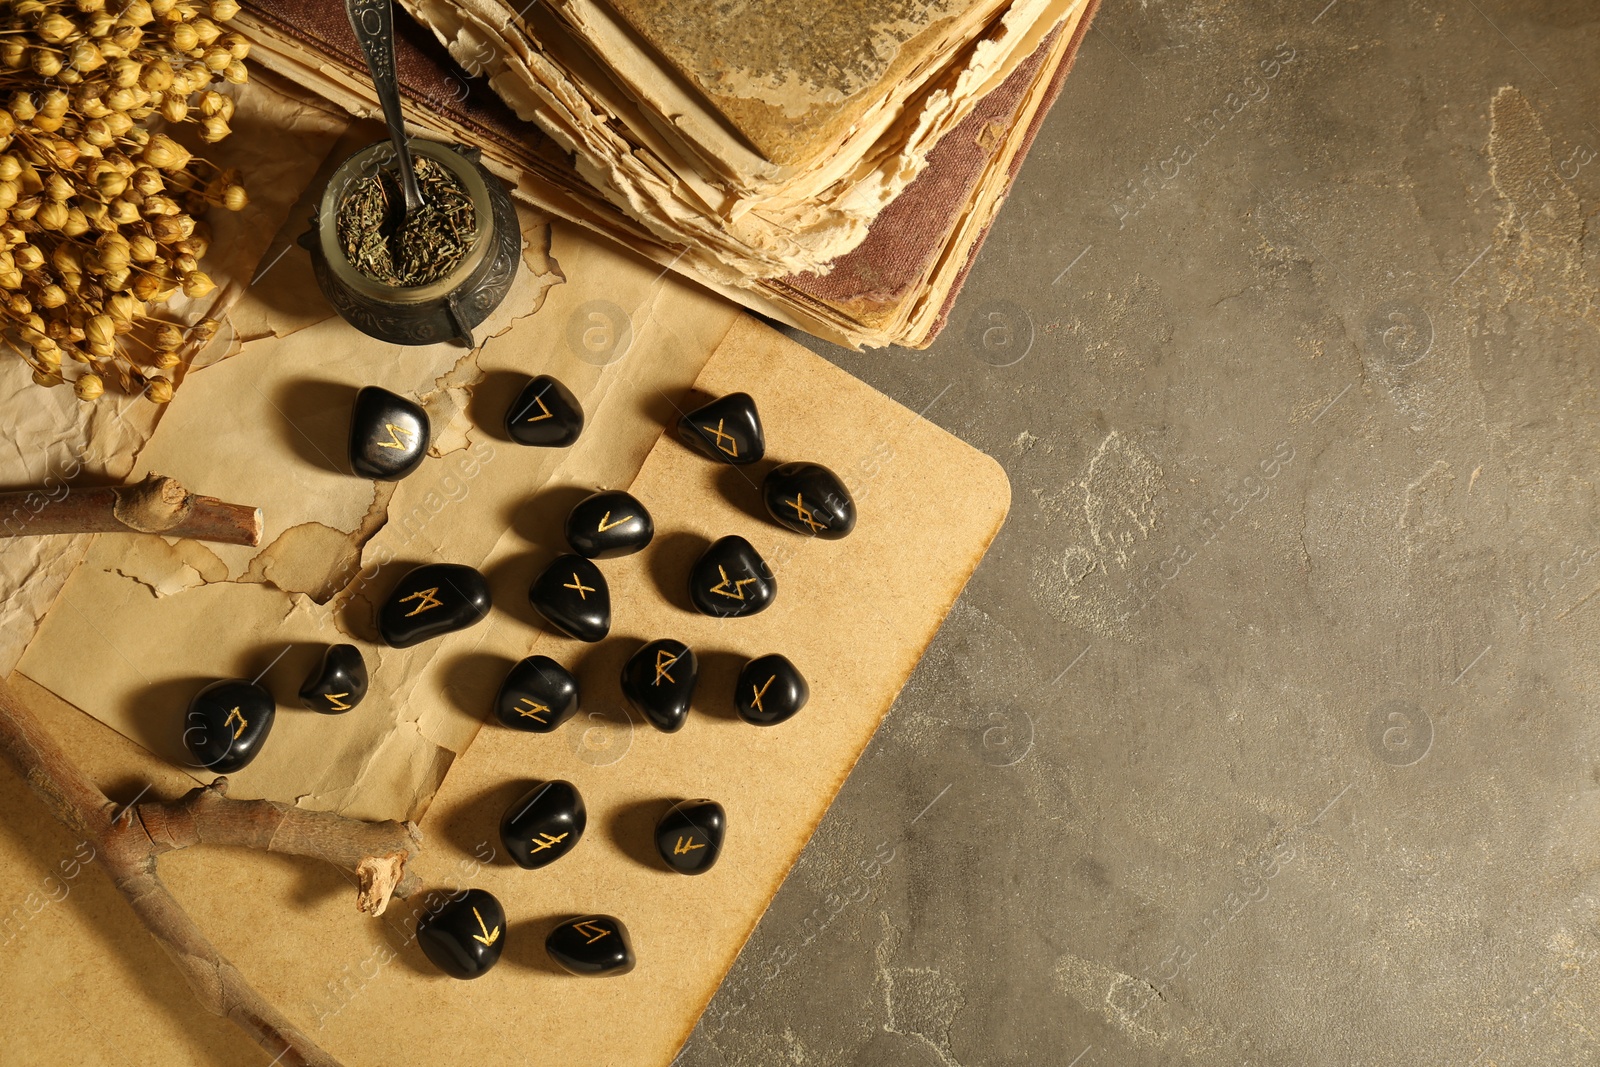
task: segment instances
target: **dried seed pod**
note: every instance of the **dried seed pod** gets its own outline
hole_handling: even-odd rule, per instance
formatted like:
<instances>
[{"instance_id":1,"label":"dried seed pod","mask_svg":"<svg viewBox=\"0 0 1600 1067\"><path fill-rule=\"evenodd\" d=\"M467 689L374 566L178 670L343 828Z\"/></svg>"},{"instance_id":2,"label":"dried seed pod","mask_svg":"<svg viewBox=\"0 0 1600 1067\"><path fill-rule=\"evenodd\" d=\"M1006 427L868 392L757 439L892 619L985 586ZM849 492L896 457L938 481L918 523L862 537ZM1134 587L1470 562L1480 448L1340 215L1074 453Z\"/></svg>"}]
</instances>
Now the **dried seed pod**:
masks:
<instances>
[{"instance_id":1,"label":"dried seed pod","mask_svg":"<svg viewBox=\"0 0 1600 1067\"><path fill-rule=\"evenodd\" d=\"M163 352L172 352L182 347L184 340L183 331L177 325L170 323L163 323L157 327L153 337L153 344L156 349Z\"/></svg>"},{"instance_id":2,"label":"dried seed pod","mask_svg":"<svg viewBox=\"0 0 1600 1067\"><path fill-rule=\"evenodd\" d=\"M139 158L144 162L162 171L177 171L187 166L192 157L188 150L163 133L152 136L141 152Z\"/></svg>"},{"instance_id":3,"label":"dried seed pod","mask_svg":"<svg viewBox=\"0 0 1600 1067\"><path fill-rule=\"evenodd\" d=\"M51 13L40 20L34 27L34 31L41 39L50 44L59 44L65 41L76 32L76 27L72 21L60 13Z\"/></svg>"},{"instance_id":4,"label":"dried seed pod","mask_svg":"<svg viewBox=\"0 0 1600 1067\"><path fill-rule=\"evenodd\" d=\"M43 190L48 199L58 202L65 202L77 192L74 186L63 174L53 172L44 179Z\"/></svg>"},{"instance_id":5,"label":"dried seed pod","mask_svg":"<svg viewBox=\"0 0 1600 1067\"><path fill-rule=\"evenodd\" d=\"M126 199L120 197L109 204L110 217L120 226L140 221L141 217L138 206Z\"/></svg>"},{"instance_id":6,"label":"dried seed pod","mask_svg":"<svg viewBox=\"0 0 1600 1067\"><path fill-rule=\"evenodd\" d=\"M106 301L107 311L116 323L131 325L140 317L142 311L141 302L129 293L119 292L114 294Z\"/></svg>"},{"instance_id":7,"label":"dried seed pod","mask_svg":"<svg viewBox=\"0 0 1600 1067\"><path fill-rule=\"evenodd\" d=\"M149 3L144 0L128 0L123 6L117 20L118 26L131 27L141 27L152 21L154 16Z\"/></svg>"},{"instance_id":8,"label":"dried seed pod","mask_svg":"<svg viewBox=\"0 0 1600 1067\"><path fill-rule=\"evenodd\" d=\"M99 375L90 373L80 376L74 384L74 391L79 399L85 401L92 401L98 399L104 392L103 382Z\"/></svg>"},{"instance_id":9,"label":"dried seed pod","mask_svg":"<svg viewBox=\"0 0 1600 1067\"><path fill-rule=\"evenodd\" d=\"M39 106L40 114L61 117L66 115L70 102L69 93L59 88L54 88L45 93Z\"/></svg>"},{"instance_id":10,"label":"dried seed pod","mask_svg":"<svg viewBox=\"0 0 1600 1067\"><path fill-rule=\"evenodd\" d=\"M144 166L136 169L130 177L130 183L141 196L150 197L162 192L167 185L160 172L151 166Z\"/></svg>"},{"instance_id":11,"label":"dried seed pod","mask_svg":"<svg viewBox=\"0 0 1600 1067\"><path fill-rule=\"evenodd\" d=\"M65 65L59 53L42 49L36 49L31 54L31 65L35 73L47 78L53 77L59 74Z\"/></svg>"},{"instance_id":12,"label":"dried seed pod","mask_svg":"<svg viewBox=\"0 0 1600 1067\"><path fill-rule=\"evenodd\" d=\"M169 403L173 397L173 384L165 378L155 376L150 378L145 390L145 395L152 401L159 404Z\"/></svg>"},{"instance_id":13,"label":"dried seed pod","mask_svg":"<svg viewBox=\"0 0 1600 1067\"><path fill-rule=\"evenodd\" d=\"M89 319L85 329L86 337L90 345L110 345L115 337L115 322L109 314L101 313L93 316Z\"/></svg>"},{"instance_id":14,"label":"dried seed pod","mask_svg":"<svg viewBox=\"0 0 1600 1067\"><path fill-rule=\"evenodd\" d=\"M55 201L47 201L38 210L35 217L40 226L47 230L60 230L66 223L68 216L68 209L65 204Z\"/></svg>"},{"instance_id":15,"label":"dried seed pod","mask_svg":"<svg viewBox=\"0 0 1600 1067\"><path fill-rule=\"evenodd\" d=\"M185 295L192 299L203 297L215 289L215 284L210 277L203 272L196 270L192 270L184 274L182 281L182 289Z\"/></svg>"},{"instance_id":16,"label":"dried seed pod","mask_svg":"<svg viewBox=\"0 0 1600 1067\"><path fill-rule=\"evenodd\" d=\"M69 50L68 55L71 69L84 73L91 73L102 68L107 62L99 44L92 39L84 38L74 43Z\"/></svg>"}]
</instances>

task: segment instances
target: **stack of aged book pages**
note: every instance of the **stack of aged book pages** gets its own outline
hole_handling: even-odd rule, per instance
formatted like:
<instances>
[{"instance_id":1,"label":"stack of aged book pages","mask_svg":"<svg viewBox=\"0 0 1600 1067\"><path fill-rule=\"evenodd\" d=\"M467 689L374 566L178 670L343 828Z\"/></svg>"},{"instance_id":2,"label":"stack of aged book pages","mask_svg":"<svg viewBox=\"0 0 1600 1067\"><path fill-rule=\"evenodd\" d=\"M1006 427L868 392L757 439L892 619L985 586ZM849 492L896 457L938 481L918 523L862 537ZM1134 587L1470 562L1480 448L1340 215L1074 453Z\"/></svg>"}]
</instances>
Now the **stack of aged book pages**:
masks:
<instances>
[{"instance_id":1,"label":"stack of aged book pages","mask_svg":"<svg viewBox=\"0 0 1600 1067\"><path fill-rule=\"evenodd\" d=\"M402 18L399 66L409 117L421 130L480 145L487 164L511 181L526 200L608 235L778 321L850 346L931 343L1081 40L1096 0L820 0L801 9L762 0L714 8L640 0L403 0L424 29ZM254 0L240 16L260 62L361 115L375 112L376 101L341 6L316 0Z\"/></svg>"}]
</instances>

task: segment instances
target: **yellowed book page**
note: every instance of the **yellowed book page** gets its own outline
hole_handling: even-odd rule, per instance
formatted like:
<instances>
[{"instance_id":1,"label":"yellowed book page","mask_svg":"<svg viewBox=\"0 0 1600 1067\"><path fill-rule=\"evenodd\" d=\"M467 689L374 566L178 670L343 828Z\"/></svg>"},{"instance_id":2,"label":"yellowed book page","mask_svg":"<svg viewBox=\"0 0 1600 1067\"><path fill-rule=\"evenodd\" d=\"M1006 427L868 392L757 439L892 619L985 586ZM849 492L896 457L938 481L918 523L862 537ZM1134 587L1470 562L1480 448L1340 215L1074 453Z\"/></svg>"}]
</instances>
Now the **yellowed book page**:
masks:
<instances>
[{"instance_id":1,"label":"yellowed book page","mask_svg":"<svg viewBox=\"0 0 1600 1067\"><path fill-rule=\"evenodd\" d=\"M884 98L895 94L933 61L970 41L1005 4L996 0L817 0L800 8L786 0L748 0L735 6L707 7L662 0L604 0L654 52L657 64L695 87L766 158L781 165L805 167L829 155L843 134Z\"/></svg>"}]
</instances>

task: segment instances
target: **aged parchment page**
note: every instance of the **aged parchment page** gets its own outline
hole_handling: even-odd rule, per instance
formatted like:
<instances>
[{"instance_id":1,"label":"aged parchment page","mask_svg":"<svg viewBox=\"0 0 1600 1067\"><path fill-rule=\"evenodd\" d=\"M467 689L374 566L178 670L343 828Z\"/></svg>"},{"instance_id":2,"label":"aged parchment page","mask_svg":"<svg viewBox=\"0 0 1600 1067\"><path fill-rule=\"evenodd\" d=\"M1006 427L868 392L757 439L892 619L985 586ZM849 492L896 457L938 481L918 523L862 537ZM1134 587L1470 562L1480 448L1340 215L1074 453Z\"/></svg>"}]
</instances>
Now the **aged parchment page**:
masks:
<instances>
[{"instance_id":1,"label":"aged parchment page","mask_svg":"<svg viewBox=\"0 0 1600 1067\"><path fill-rule=\"evenodd\" d=\"M162 318L189 323L227 311L241 297L270 241L349 120L327 105L283 97L270 73L256 71L256 80L230 89L237 100L232 137L207 149L206 156L222 166L237 166L245 175L251 203L238 215L217 209L207 215L215 237L202 265L218 287L198 302L178 296L158 312ZM0 358L0 420L6 425L10 447L0 451L0 487L42 490L0 521L21 532L34 512L76 486L121 483L133 468L140 451L165 412L159 405L111 391L95 404L79 403L68 386L45 390L31 382L31 371L20 359ZM89 548L88 538L54 536L0 541L0 671L13 668L71 571ZM200 353L189 349L186 356L203 363L227 351L226 336ZM224 495L203 483L189 488L205 495ZM176 379L182 395L182 366Z\"/></svg>"},{"instance_id":2,"label":"aged parchment page","mask_svg":"<svg viewBox=\"0 0 1600 1067\"><path fill-rule=\"evenodd\" d=\"M371 340L332 316L308 284L307 254L294 245L248 296L238 320L272 323L275 308L316 308L323 318L281 338L269 331L220 364L195 372L139 464L264 507L266 533L260 550L154 538L100 538L20 664L22 672L180 767L191 761L180 739L186 703L207 677L261 677L280 702L270 743L254 764L229 776L237 796L271 796L374 819L419 815L454 757L466 748L498 680L473 669L485 656L514 651L527 641L499 611L478 627L416 648L393 651L376 640L371 611L409 566L434 561L465 563L487 571L502 606L526 601L514 568L526 552L527 508L550 480L601 487L631 481L671 407L740 311L570 226L525 211L526 260L507 302L478 331L483 342L472 354L451 346L405 348ZM356 389L367 383L419 398L431 415L434 457L403 482L377 484L347 473L347 418ZM588 411L590 432L571 450L529 449L506 440L500 421L522 381L536 373L552 373L576 391ZM358 642L372 674L367 702L346 716L324 716L302 709L294 695L325 643Z\"/></svg>"}]
</instances>

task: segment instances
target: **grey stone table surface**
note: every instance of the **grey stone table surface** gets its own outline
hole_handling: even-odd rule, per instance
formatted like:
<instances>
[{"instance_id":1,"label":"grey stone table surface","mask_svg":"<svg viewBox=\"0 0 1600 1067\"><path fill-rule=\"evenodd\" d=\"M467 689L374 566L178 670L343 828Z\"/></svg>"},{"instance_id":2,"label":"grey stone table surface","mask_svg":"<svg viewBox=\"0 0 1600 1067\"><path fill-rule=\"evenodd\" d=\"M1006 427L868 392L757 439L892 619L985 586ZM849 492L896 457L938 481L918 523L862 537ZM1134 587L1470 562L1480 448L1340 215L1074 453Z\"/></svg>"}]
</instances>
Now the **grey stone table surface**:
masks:
<instances>
[{"instance_id":1,"label":"grey stone table surface","mask_svg":"<svg viewBox=\"0 0 1600 1067\"><path fill-rule=\"evenodd\" d=\"M1004 462L1015 501L1006 527L679 1058L682 1067L726 1065L1508 1065L1600 1063L1598 908L1600 525L1594 478L1600 448L1600 108L1600 7L1591 0L1107 0L942 337L927 353L818 351Z\"/></svg>"}]
</instances>

